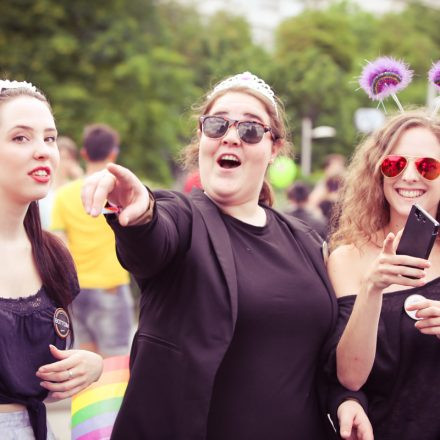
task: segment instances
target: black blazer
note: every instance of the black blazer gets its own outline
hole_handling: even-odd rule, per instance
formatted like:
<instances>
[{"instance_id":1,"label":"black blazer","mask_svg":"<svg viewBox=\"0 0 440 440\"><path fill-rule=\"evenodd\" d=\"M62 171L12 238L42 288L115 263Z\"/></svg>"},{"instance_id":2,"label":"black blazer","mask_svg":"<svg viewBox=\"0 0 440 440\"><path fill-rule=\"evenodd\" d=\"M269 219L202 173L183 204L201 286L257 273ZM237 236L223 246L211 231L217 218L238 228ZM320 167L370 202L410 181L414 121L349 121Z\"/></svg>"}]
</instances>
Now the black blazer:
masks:
<instances>
[{"instance_id":1,"label":"black blazer","mask_svg":"<svg viewBox=\"0 0 440 440\"><path fill-rule=\"evenodd\" d=\"M118 256L123 266L133 274L142 291L140 309L139 327L133 342L130 363L131 376L121 408L116 420L112 436L113 440L140 439L201 440L205 438L210 400L216 372L232 339L237 316L237 280L230 239L216 205L199 190L194 190L190 197L172 191L158 191L153 193L156 201L152 221L144 226L121 227L113 216L109 223L115 232ZM328 335L332 333L336 321L337 305L323 261L319 236L301 221L273 212L281 216L312 261L318 274L328 291L328 300L332 313L332 322L328 329Z\"/></svg>"}]
</instances>

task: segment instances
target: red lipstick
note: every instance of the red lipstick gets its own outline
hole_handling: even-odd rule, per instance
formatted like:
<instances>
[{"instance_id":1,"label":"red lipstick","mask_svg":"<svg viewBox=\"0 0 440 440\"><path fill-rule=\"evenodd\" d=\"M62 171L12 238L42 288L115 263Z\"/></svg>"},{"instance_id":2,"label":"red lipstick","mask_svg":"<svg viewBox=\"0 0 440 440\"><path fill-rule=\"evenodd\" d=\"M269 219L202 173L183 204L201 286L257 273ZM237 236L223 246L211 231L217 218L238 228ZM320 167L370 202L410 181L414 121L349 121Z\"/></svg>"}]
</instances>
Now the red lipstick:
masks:
<instances>
[{"instance_id":1,"label":"red lipstick","mask_svg":"<svg viewBox=\"0 0 440 440\"><path fill-rule=\"evenodd\" d=\"M41 166L34 168L31 172L27 173L36 181L40 183L47 183L50 181L51 175L51 171L49 167L45 167Z\"/></svg>"}]
</instances>

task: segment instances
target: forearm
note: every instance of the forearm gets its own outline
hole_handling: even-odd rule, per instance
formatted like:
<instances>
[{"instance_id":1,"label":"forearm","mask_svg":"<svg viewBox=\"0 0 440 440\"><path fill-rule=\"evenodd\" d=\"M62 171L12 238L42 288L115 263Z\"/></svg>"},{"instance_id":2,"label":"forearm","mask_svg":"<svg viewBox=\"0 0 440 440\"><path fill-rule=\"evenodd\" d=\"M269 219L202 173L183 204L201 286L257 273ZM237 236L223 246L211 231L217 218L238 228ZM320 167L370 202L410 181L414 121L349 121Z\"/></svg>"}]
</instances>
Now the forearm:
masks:
<instances>
[{"instance_id":1,"label":"forearm","mask_svg":"<svg viewBox=\"0 0 440 440\"><path fill-rule=\"evenodd\" d=\"M336 353L337 375L340 382L349 389L354 390L360 389L367 379L371 371L376 353L377 337L377 333L382 302L382 295L370 291L366 288L363 288L357 297L350 318L338 344Z\"/></svg>"}]
</instances>

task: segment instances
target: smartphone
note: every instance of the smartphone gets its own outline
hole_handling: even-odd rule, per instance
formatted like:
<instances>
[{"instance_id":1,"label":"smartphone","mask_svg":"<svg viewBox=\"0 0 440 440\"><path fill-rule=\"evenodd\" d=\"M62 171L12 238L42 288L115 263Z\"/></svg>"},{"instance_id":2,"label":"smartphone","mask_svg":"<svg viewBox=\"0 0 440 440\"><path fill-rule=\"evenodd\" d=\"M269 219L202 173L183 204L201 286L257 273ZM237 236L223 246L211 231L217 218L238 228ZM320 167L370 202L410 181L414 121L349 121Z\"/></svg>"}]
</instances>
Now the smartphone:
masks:
<instances>
[{"instance_id":1,"label":"smartphone","mask_svg":"<svg viewBox=\"0 0 440 440\"><path fill-rule=\"evenodd\" d=\"M395 254L407 255L427 259L429 256L439 231L440 223L422 208L416 204L414 204L411 209L408 217L399 243Z\"/></svg>"}]
</instances>

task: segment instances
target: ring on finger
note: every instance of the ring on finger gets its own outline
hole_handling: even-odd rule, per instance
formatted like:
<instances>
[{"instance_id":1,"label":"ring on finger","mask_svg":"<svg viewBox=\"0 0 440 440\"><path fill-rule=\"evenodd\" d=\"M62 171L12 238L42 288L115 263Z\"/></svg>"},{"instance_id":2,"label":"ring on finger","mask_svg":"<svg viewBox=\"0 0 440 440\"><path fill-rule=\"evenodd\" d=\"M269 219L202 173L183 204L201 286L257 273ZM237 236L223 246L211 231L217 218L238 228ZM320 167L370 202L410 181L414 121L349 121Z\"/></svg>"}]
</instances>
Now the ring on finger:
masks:
<instances>
[{"instance_id":1,"label":"ring on finger","mask_svg":"<svg viewBox=\"0 0 440 440\"><path fill-rule=\"evenodd\" d=\"M72 379L74 376L72 372L73 371L69 369L68 371L67 369L68 375L68 379Z\"/></svg>"}]
</instances>

